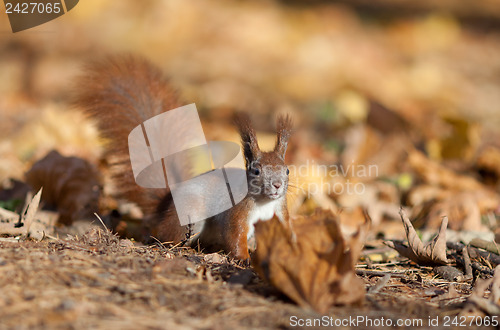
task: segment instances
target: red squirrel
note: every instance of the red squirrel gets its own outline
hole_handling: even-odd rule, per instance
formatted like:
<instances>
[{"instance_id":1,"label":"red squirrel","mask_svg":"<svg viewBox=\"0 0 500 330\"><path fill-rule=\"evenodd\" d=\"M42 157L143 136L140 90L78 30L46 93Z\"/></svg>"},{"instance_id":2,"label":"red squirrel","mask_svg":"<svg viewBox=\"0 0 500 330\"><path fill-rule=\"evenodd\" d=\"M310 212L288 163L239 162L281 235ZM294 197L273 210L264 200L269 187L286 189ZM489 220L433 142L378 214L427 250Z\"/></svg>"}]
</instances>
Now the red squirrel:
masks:
<instances>
[{"instance_id":1,"label":"red squirrel","mask_svg":"<svg viewBox=\"0 0 500 330\"><path fill-rule=\"evenodd\" d=\"M95 120L100 133L108 142L105 149L105 155L113 165L114 181L123 196L139 205L145 213L145 236L152 236L163 242L177 243L185 240L189 231L186 226L182 227L178 220L171 194L167 189L144 189L136 184L132 172L128 151L128 136L131 130L146 120L163 112L180 106L176 92L158 68L146 60L131 56L114 56L88 64L84 74L77 82L77 93L74 104ZM260 151L255 132L247 115L240 115L236 120L236 125L240 134L244 152L248 185L248 193L244 199L232 208L206 220L200 234L191 242L191 246L199 246L206 252L216 252L222 250L237 259L248 260L249 256L247 240L253 235L253 224L260 220L270 220L275 213L281 221L288 221L288 214L286 198L289 171L284 162L285 154L292 127L291 119L287 116L278 117L276 144L274 150L267 152Z\"/></svg>"}]
</instances>

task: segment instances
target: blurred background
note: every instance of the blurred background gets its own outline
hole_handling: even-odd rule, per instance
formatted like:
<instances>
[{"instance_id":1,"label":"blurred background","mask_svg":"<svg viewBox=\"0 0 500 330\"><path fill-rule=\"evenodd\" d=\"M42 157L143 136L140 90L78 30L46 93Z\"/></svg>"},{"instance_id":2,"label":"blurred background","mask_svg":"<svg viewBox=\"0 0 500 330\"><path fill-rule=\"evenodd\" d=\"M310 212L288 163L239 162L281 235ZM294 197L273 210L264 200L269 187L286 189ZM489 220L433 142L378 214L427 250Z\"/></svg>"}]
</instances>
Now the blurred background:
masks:
<instances>
[{"instance_id":1,"label":"blurred background","mask_svg":"<svg viewBox=\"0 0 500 330\"><path fill-rule=\"evenodd\" d=\"M440 214L453 215L449 226L454 229L494 231L497 225L500 142L497 128L500 123L500 8L496 1L482 0L401 2L396 0L312 1L183 1L179 0L119 1L84 0L64 16L36 28L12 34L6 13L0 16L0 181L10 178L21 179L30 166L52 149L58 149L62 154L79 156L99 165L101 142L92 126L76 111L69 111L74 80L87 60L103 55L127 52L142 55L159 65L179 91L185 104L196 102L208 139L239 140L230 122L235 111L250 112L259 133L262 149L273 147L275 118L280 113L291 113L296 125L296 132L289 145L288 163L307 165L306 173L293 173L290 206L295 213L308 213L316 207L329 208L347 216L345 223L354 224L363 217L358 207L368 208L375 226L398 218L399 205L410 207L414 218L422 219L421 226L438 227ZM377 173L370 175L361 173L342 175L314 171L315 165L377 165ZM330 189L334 183L345 184L363 182L364 192L352 194L334 192ZM309 194L311 184L320 188Z\"/></svg>"}]
</instances>

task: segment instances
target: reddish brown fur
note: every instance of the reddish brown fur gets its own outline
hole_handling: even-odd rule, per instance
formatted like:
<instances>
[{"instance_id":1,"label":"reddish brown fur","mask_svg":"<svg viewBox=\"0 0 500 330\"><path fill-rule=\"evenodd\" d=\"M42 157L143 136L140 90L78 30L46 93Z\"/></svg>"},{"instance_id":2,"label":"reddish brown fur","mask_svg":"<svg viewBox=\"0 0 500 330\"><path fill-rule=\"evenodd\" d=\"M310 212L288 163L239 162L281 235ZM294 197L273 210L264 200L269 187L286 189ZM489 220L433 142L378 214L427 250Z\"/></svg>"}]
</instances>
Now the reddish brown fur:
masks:
<instances>
[{"instance_id":1,"label":"reddish brown fur","mask_svg":"<svg viewBox=\"0 0 500 330\"><path fill-rule=\"evenodd\" d=\"M135 183L128 154L128 136L131 130L148 119L165 111L179 107L180 103L177 98L177 94L157 67L143 59L130 56L114 56L89 64L86 68L83 76L78 79L76 86L77 94L75 98L75 105L85 111L96 123L100 133L108 142L105 149L106 155L112 162L115 181L121 194L127 199L136 202L146 213L150 229L161 228L158 232L159 239L167 241L178 241L184 238L185 229L180 227L175 210L171 204L164 202L169 198L165 189L143 189Z\"/></svg>"},{"instance_id":2,"label":"reddish brown fur","mask_svg":"<svg viewBox=\"0 0 500 330\"><path fill-rule=\"evenodd\" d=\"M236 206L230 210L227 233L224 234L225 250L230 251L235 258L243 260L248 259L249 257L247 241L248 224L246 218L250 206L248 204L254 202L247 198Z\"/></svg>"},{"instance_id":3,"label":"reddish brown fur","mask_svg":"<svg viewBox=\"0 0 500 330\"><path fill-rule=\"evenodd\" d=\"M293 127L292 121L289 115L279 115L277 122L277 139L274 151L284 159L285 153L287 148L288 140L292 132L292 125Z\"/></svg>"},{"instance_id":4,"label":"reddish brown fur","mask_svg":"<svg viewBox=\"0 0 500 330\"><path fill-rule=\"evenodd\" d=\"M261 152L259 148L255 131L252 125L248 114L244 113L240 113L236 115L234 121L240 135L245 160L246 168L249 169L251 165L251 162L255 160L260 157Z\"/></svg>"},{"instance_id":5,"label":"reddish brown fur","mask_svg":"<svg viewBox=\"0 0 500 330\"><path fill-rule=\"evenodd\" d=\"M212 252L225 251L235 258L244 260L249 258L247 243L247 239L248 225L246 221L246 216L253 200L246 198L234 207L217 216L207 220L204 229L200 235L199 239L192 244L195 246L199 243L205 252Z\"/></svg>"},{"instance_id":6,"label":"reddish brown fur","mask_svg":"<svg viewBox=\"0 0 500 330\"><path fill-rule=\"evenodd\" d=\"M250 192L246 198L231 209L222 214L207 220L203 231L199 237L199 244L204 247L205 252L214 252L222 250L227 252L235 258L245 260L249 258L247 238L247 233L249 228L247 220L250 210L256 205L255 197ZM247 114L239 114L236 118L235 122L241 137L247 171L247 177L250 179L248 172L251 170L251 163L255 161L262 166L284 166L284 156L291 131L292 122L288 116L278 118L277 131L277 142L274 150L270 152L262 152L259 148L255 132ZM286 197L284 197L281 207L282 214L285 221L289 220ZM194 242L195 247L197 242Z\"/></svg>"},{"instance_id":7,"label":"reddish brown fur","mask_svg":"<svg viewBox=\"0 0 500 330\"><path fill-rule=\"evenodd\" d=\"M132 129L154 116L179 106L176 93L158 69L147 61L129 56L107 58L105 61L95 62L87 67L86 75L77 81L78 94L76 98L76 105L84 110L97 124L102 136L109 140L105 154L113 160L117 175L115 177L121 191L126 198L137 203L146 213L146 236L152 235L162 241L176 243L184 239L187 232L186 228L180 226L170 193L164 189L144 189L135 184L128 154L128 135ZM248 213L256 201L250 195L231 209L208 220L197 242L206 252L222 250L239 259L249 259L247 243L248 223ZM275 150L271 152L261 152L258 146L256 134L247 115L240 115L236 122L242 141L248 171L252 161L257 160L263 165L284 165L284 155L291 127L290 117L278 117L278 135ZM282 205L283 210L282 214L288 219L286 197Z\"/></svg>"}]
</instances>

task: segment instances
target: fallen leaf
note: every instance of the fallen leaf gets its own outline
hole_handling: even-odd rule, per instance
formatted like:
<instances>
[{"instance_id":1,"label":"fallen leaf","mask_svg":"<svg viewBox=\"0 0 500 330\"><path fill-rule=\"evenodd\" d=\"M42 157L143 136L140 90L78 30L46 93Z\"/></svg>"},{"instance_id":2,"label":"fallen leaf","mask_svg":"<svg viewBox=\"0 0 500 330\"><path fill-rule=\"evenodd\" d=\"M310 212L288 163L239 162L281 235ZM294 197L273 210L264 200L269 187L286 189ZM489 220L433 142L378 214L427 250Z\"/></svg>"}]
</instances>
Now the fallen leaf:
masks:
<instances>
[{"instance_id":1,"label":"fallen leaf","mask_svg":"<svg viewBox=\"0 0 500 330\"><path fill-rule=\"evenodd\" d=\"M413 150L409 153L408 160L410 166L425 183L429 185L459 191L482 191L486 195L491 195L498 199L497 195L471 176L463 175L456 173L452 170L445 167L437 162L433 161L428 158L420 151Z\"/></svg>"},{"instance_id":2,"label":"fallen leaf","mask_svg":"<svg viewBox=\"0 0 500 330\"><path fill-rule=\"evenodd\" d=\"M493 316L496 315L500 315L500 265L495 268L494 277L487 279L478 279L472 293L468 299L465 307L459 316L464 316L468 313L477 315L478 312ZM489 287L491 292L489 299L484 298L484 296Z\"/></svg>"},{"instance_id":3,"label":"fallen leaf","mask_svg":"<svg viewBox=\"0 0 500 330\"><path fill-rule=\"evenodd\" d=\"M44 186L44 194L41 199L47 207L56 207L60 215L58 222L69 226L74 220L81 218L90 217L93 213L98 211L98 203L100 192L99 174L95 168L85 160L77 157L65 157L53 150L42 159L36 162L33 166L26 174L26 181L35 191Z\"/></svg>"},{"instance_id":4,"label":"fallen leaf","mask_svg":"<svg viewBox=\"0 0 500 330\"><path fill-rule=\"evenodd\" d=\"M14 236L22 235L23 228L15 225L19 219L19 215L13 212L0 208L0 235Z\"/></svg>"},{"instance_id":5,"label":"fallen leaf","mask_svg":"<svg viewBox=\"0 0 500 330\"><path fill-rule=\"evenodd\" d=\"M15 237L22 236L28 236L35 239L40 240L47 234L53 233L55 220L54 216L52 212L40 211L36 212L36 218L32 218L29 230L26 229L26 222L19 222L20 215L0 208L0 235L3 236Z\"/></svg>"},{"instance_id":6,"label":"fallen leaf","mask_svg":"<svg viewBox=\"0 0 500 330\"><path fill-rule=\"evenodd\" d=\"M446 256L446 230L448 222L447 216L443 218L440 229L436 237L431 242L424 244L419 237L411 222L402 209L401 208L400 213L408 242L408 246L405 245L397 241L389 241L385 242L386 245L397 250L401 255L421 265L441 265L449 263Z\"/></svg>"},{"instance_id":7,"label":"fallen leaf","mask_svg":"<svg viewBox=\"0 0 500 330\"><path fill-rule=\"evenodd\" d=\"M302 306L311 308L321 313L325 312L333 305L353 304L362 302L365 294L364 282L355 275L354 268L360 254L368 225L366 221L348 242L342 235L337 217L331 211L317 211L312 216L295 218L292 222L293 232L290 227L284 225L275 217L269 221L257 223L255 230L257 249L253 261L254 268L260 276L269 282L290 298Z\"/></svg>"},{"instance_id":8,"label":"fallen leaf","mask_svg":"<svg viewBox=\"0 0 500 330\"><path fill-rule=\"evenodd\" d=\"M453 230L470 231L472 230L477 231L487 232L489 231L488 227L482 224L481 216L482 214L475 192L460 192L439 200L428 201L416 217L421 219L427 229L436 229L440 227L439 219L441 219L445 216L447 216L452 220L449 224L449 228Z\"/></svg>"},{"instance_id":9,"label":"fallen leaf","mask_svg":"<svg viewBox=\"0 0 500 330\"><path fill-rule=\"evenodd\" d=\"M33 198L29 204L27 208L27 210L23 220L24 223L26 228L26 233L25 231L26 236L28 236L30 231L31 225L33 221L35 215L38 210L39 205L42 193L43 187L42 187Z\"/></svg>"}]
</instances>

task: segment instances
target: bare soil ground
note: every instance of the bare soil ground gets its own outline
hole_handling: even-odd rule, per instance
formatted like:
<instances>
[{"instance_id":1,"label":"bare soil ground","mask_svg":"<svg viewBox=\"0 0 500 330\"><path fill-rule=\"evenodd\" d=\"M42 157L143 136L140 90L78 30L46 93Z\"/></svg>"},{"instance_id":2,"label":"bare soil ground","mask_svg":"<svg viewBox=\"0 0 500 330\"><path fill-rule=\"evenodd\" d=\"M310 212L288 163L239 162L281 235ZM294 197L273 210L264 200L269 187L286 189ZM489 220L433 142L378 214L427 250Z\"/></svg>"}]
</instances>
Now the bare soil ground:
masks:
<instances>
[{"instance_id":1,"label":"bare soil ground","mask_svg":"<svg viewBox=\"0 0 500 330\"><path fill-rule=\"evenodd\" d=\"M219 254L203 255L190 249L136 246L130 240L121 240L105 231L94 228L83 236L64 239L45 239L41 241L15 241L5 238L0 244L0 328L98 328L102 329L119 328L226 328L293 328L296 319L316 319L322 317L313 311L302 309L264 282L248 267L243 267ZM432 276L431 270L411 265L406 260L366 270L366 264L359 264L358 272L364 280L368 291L365 302L360 306L332 308L327 314L332 326L344 321L344 326L362 329L377 328L377 322L396 322L400 319L428 329L429 320L438 317L442 326L446 316L454 316L463 309L467 297L471 292L471 283L460 283L455 286L458 295L452 299L440 296L448 292L450 283ZM393 273L392 277L384 286L377 288L377 268ZM354 323L345 323L360 316L372 319Z\"/></svg>"}]
</instances>

